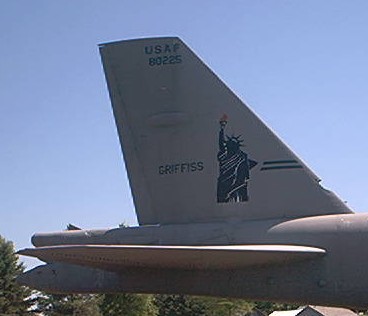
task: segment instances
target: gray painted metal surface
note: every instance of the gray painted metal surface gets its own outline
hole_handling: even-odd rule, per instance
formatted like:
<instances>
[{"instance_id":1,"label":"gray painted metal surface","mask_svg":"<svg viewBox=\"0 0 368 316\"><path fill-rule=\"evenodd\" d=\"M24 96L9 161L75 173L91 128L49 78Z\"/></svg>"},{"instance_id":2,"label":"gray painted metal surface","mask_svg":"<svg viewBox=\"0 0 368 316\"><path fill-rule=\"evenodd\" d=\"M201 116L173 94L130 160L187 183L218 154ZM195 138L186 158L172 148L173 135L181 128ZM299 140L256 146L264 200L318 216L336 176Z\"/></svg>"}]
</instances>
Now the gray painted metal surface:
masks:
<instances>
[{"instance_id":1,"label":"gray painted metal surface","mask_svg":"<svg viewBox=\"0 0 368 316\"><path fill-rule=\"evenodd\" d=\"M228 89L179 38L149 38L100 45L101 54L140 226L105 230L81 230L36 234L31 238L35 248L20 250L20 254L37 257L48 263L27 272L18 278L19 282L43 290L59 293L92 293L109 292L172 293L240 297L248 299L363 308L368 306L367 294L368 276L365 265L368 254L368 214L355 214L334 194L321 186L317 177L263 122Z\"/></svg>"}]
</instances>

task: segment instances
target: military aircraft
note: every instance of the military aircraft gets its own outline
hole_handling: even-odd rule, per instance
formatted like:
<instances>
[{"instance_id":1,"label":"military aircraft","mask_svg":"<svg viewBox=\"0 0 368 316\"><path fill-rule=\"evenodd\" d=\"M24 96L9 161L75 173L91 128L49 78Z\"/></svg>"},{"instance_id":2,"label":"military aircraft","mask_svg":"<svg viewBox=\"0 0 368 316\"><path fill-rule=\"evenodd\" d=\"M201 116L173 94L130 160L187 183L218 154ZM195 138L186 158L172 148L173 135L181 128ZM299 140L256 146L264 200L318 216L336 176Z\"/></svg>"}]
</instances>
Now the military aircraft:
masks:
<instances>
[{"instance_id":1,"label":"military aircraft","mask_svg":"<svg viewBox=\"0 0 368 316\"><path fill-rule=\"evenodd\" d=\"M174 293L246 298L246 299L363 308L368 306L368 272L366 266L368 255L368 214L355 214L334 194L321 186L319 178L177 37L165 37L128 40L104 44L99 46L138 219L139 227L92 230L73 230L51 233L37 233L32 238L33 248L19 250L19 254L38 258L46 263L26 272L17 279L20 283L52 293L111 293L124 292L147 293Z\"/></svg>"}]
</instances>

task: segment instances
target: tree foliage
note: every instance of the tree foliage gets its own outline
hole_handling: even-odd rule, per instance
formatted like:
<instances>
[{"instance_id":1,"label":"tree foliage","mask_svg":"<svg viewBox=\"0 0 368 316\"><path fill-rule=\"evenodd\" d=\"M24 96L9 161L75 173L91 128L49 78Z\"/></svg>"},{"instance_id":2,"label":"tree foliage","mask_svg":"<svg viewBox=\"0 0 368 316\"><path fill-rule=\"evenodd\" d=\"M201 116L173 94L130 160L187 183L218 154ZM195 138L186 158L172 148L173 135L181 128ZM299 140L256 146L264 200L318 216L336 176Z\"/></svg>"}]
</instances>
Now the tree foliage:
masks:
<instances>
[{"instance_id":1,"label":"tree foliage","mask_svg":"<svg viewBox=\"0 0 368 316\"><path fill-rule=\"evenodd\" d=\"M156 295L156 304L159 309L159 316L190 315L226 316L243 316L250 312L253 308L255 304L239 299L216 298L210 297L203 297L183 295Z\"/></svg>"},{"instance_id":2,"label":"tree foliage","mask_svg":"<svg viewBox=\"0 0 368 316\"><path fill-rule=\"evenodd\" d=\"M38 293L34 311L43 315L50 316L70 315L77 316L87 315L90 316L99 316L103 314L101 314L99 306L101 299L99 295L87 294L61 295L57 295Z\"/></svg>"},{"instance_id":3,"label":"tree foliage","mask_svg":"<svg viewBox=\"0 0 368 316\"><path fill-rule=\"evenodd\" d=\"M244 316L252 310L255 304L239 299L230 299L181 295L153 295L131 294L113 294L91 295L66 295L68 296L39 294L36 311L48 316L70 315L113 316L117 315L134 316L187 316L191 315L226 316Z\"/></svg>"},{"instance_id":4,"label":"tree foliage","mask_svg":"<svg viewBox=\"0 0 368 316\"><path fill-rule=\"evenodd\" d=\"M123 315L128 316L153 316L157 315L158 309L154 303L154 299L153 295L133 294L106 294L102 296L102 300L100 304L100 307L102 315L107 316Z\"/></svg>"},{"instance_id":5,"label":"tree foliage","mask_svg":"<svg viewBox=\"0 0 368 316\"><path fill-rule=\"evenodd\" d=\"M205 297L200 299L205 303L206 307L206 315L213 316L243 316L252 311L254 307L253 303L240 299L227 298L223 298Z\"/></svg>"},{"instance_id":6,"label":"tree foliage","mask_svg":"<svg viewBox=\"0 0 368 316\"><path fill-rule=\"evenodd\" d=\"M155 304L157 305L159 313L157 314L160 316L173 316L178 315L182 316L197 315L206 315L206 307L205 303L195 297L188 296L184 295L155 295Z\"/></svg>"},{"instance_id":7,"label":"tree foliage","mask_svg":"<svg viewBox=\"0 0 368 316\"><path fill-rule=\"evenodd\" d=\"M274 311L282 311L298 309L299 307L299 305L283 303L262 302L261 302L255 302L255 307L259 310L268 315Z\"/></svg>"},{"instance_id":8,"label":"tree foliage","mask_svg":"<svg viewBox=\"0 0 368 316\"><path fill-rule=\"evenodd\" d=\"M24 266L18 262L18 256L15 254L12 242L6 240L0 235L0 314L14 314L21 315L26 313L31 304L31 300L26 298L30 297L31 291L25 287L19 285L16 281L16 277L22 273L24 269Z\"/></svg>"}]
</instances>

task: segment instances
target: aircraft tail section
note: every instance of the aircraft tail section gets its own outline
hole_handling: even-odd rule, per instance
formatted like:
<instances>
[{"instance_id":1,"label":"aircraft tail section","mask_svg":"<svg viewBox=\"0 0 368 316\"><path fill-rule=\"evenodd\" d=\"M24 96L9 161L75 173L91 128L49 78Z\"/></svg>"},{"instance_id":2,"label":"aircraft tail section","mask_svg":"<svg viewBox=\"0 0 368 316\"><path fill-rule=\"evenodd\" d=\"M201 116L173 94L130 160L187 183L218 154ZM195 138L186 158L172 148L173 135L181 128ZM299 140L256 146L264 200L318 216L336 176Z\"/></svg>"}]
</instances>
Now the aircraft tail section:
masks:
<instances>
[{"instance_id":1,"label":"aircraft tail section","mask_svg":"<svg viewBox=\"0 0 368 316\"><path fill-rule=\"evenodd\" d=\"M288 217L292 218L325 214L348 213L352 212L336 195L320 186L318 178L240 99L177 37L165 37L123 41L99 45L116 122L125 160L138 218L139 224L166 224L237 219L259 219Z\"/></svg>"}]
</instances>

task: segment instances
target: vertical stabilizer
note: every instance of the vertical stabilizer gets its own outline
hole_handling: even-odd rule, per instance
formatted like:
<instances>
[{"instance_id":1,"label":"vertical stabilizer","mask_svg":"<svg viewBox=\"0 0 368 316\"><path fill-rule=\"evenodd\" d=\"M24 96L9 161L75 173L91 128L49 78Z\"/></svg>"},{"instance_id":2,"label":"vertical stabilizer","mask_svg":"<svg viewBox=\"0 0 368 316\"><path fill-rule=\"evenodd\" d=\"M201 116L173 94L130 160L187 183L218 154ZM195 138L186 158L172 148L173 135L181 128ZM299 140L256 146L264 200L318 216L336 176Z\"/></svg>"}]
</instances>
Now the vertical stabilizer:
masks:
<instances>
[{"instance_id":1,"label":"vertical stabilizer","mask_svg":"<svg viewBox=\"0 0 368 316\"><path fill-rule=\"evenodd\" d=\"M288 149L260 119L231 92L224 84L178 37L166 37L123 41L100 45L101 53L116 121L137 213L140 224L177 223L224 220L233 218L246 219L258 219L288 217L300 217L324 214L351 213L350 209L336 196L319 185L318 179L298 157Z\"/></svg>"}]
</instances>

